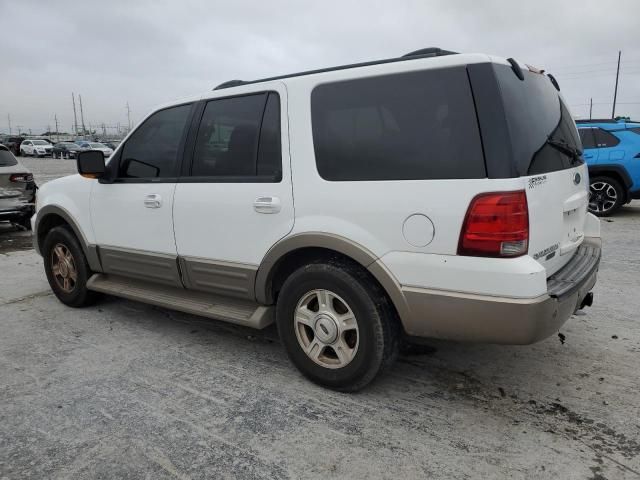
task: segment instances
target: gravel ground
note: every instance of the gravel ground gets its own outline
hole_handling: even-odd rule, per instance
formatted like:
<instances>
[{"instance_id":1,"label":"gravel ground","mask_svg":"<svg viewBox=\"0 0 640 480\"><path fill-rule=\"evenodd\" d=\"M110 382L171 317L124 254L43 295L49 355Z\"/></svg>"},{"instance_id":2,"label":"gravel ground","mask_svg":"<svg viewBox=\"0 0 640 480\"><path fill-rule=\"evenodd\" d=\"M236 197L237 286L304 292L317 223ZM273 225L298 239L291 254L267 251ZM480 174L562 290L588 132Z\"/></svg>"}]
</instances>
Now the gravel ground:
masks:
<instances>
[{"instance_id":1,"label":"gravel ground","mask_svg":"<svg viewBox=\"0 0 640 480\"><path fill-rule=\"evenodd\" d=\"M604 256L593 307L585 314L573 317L563 328L564 344L555 336L532 346L516 347L438 342L405 352L389 373L360 394L339 394L309 384L289 363L273 328L259 332L107 296L94 307L76 310L62 306L49 291L39 258L29 247L27 234L0 227L0 430L0 479L29 478L490 478L609 479L640 478L639 324L640 246L640 202L635 202L603 225ZM74 161L26 160L40 182L73 171Z\"/></svg>"}]
</instances>

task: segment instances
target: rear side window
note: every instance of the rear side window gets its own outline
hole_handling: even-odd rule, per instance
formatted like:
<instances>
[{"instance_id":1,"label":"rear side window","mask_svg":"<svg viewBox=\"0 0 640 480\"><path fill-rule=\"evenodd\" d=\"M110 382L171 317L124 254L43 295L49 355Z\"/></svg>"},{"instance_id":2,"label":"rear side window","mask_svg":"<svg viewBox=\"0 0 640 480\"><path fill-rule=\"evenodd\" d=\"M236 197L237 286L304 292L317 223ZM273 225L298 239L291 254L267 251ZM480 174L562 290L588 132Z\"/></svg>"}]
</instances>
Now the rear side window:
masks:
<instances>
[{"instance_id":1,"label":"rear side window","mask_svg":"<svg viewBox=\"0 0 640 480\"><path fill-rule=\"evenodd\" d=\"M0 148L0 167L16 166L18 163L17 161L11 152L2 148Z\"/></svg>"},{"instance_id":2,"label":"rear side window","mask_svg":"<svg viewBox=\"0 0 640 480\"><path fill-rule=\"evenodd\" d=\"M230 179L254 179L261 177L268 181L280 181L282 173L281 159L280 110L279 96L276 92L272 92L212 100L207 103L202 117L197 136L191 174L195 177L226 177Z\"/></svg>"},{"instance_id":3,"label":"rear side window","mask_svg":"<svg viewBox=\"0 0 640 480\"><path fill-rule=\"evenodd\" d=\"M486 178L486 171L473 100L465 67L451 68L389 75L324 84L314 88L311 98L314 147L318 172L326 181L342 181L413 180L465 178Z\"/></svg>"},{"instance_id":4,"label":"rear side window","mask_svg":"<svg viewBox=\"0 0 640 480\"><path fill-rule=\"evenodd\" d=\"M131 136L124 145L122 151L118 177L123 178L168 178L177 176L177 165L187 122L191 108L191 104L187 104L162 110L155 113L146 120Z\"/></svg>"},{"instance_id":5,"label":"rear side window","mask_svg":"<svg viewBox=\"0 0 640 480\"><path fill-rule=\"evenodd\" d=\"M595 142L598 148L602 148L613 147L619 144L620 140L614 135L600 128L596 128L598 129L594 129Z\"/></svg>"},{"instance_id":6,"label":"rear side window","mask_svg":"<svg viewBox=\"0 0 640 480\"><path fill-rule=\"evenodd\" d=\"M579 135L584 149L591 149L596 147L595 139L593 133L594 128L578 128Z\"/></svg>"}]
</instances>

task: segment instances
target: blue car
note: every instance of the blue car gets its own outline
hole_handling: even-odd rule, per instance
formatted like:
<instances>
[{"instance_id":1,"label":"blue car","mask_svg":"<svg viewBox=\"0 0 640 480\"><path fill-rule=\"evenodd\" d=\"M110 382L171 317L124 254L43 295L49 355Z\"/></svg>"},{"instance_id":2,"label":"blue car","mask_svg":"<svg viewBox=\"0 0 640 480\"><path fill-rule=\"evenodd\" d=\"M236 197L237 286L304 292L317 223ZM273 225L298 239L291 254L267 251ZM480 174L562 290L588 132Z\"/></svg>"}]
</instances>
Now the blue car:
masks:
<instances>
[{"instance_id":1,"label":"blue car","mask_svg":"<svg viewBox=\"0 0 640 480\"><path fill-rule=\"evenodd\" d=\"M589 210L599 216L609 216L633 199L640 199L640 123L628 120L581 120L576 122L584 150L584 158L588 166L590 179L590 187Z\"/></svg>"}]
</instances>

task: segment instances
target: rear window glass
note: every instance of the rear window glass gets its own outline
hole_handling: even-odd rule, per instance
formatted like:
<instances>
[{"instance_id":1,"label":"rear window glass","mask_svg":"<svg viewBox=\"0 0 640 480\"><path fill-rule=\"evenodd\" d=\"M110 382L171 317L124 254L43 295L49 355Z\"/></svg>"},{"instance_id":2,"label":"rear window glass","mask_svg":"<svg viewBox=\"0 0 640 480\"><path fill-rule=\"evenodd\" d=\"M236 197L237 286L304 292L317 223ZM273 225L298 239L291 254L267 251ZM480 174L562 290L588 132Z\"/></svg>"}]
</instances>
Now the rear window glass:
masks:
<instances>
[{"instance_id":1,"label":"rear window glass","mask_svg":"<svg viewBox=\"0 0 640 480\"><path fill-rule=\"evenodd\" d=\"M313 137L318 173L326 180L337 181L418 180L427 179L486 178L486 171L473 100L465 67L413 72L324 84L315 88L311 95Z\"/></svg>"},{"instance_id":2,"label":"rear window glass","mask_svg":"<svg viewBox=\"0 0 640 480\"><path fill-rule=\"evenodd\" d=\"M574 149L583 150L575 123L562 99L547 76L523 71L526 80L521 81L508 66L495 65L495 70L502 96L517 171L520 176L535 175L570 168L582 162L573 161L570 157L550 145L546 140L551 139L565 144Z\"/></svg>"},{"instance_id":3,"label":"rear window glass","mask_svg":"<svg viewBox=\"0 0 640 480\"><path fill-rule=\"evenodd\" d=\"M12 153L6 150L2 149L0 149L0 167L3 167L14 166L18 164L17 160L15 158Z\"/></svg>"}]
</instances>

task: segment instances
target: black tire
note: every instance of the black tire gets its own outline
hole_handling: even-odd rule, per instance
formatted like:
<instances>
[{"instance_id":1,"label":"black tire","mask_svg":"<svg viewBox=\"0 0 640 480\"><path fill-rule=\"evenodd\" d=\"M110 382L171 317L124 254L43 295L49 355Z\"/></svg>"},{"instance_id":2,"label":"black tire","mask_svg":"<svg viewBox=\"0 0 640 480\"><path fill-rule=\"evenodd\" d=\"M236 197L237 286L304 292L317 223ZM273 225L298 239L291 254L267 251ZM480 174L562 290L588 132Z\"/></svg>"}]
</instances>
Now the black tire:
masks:
<instances>
[{"instance_id":1,"label":"black tire","mask_svg":"<svg viewBox=\"0 0 640 480\"><path fill-rule=\"evenodd\" d=\"M589 211L594 214L600 217L610 216L619 210L625 202L625 191L619 181L611 177L605 176L598 176L590 179Z\"/></svg>"},{"instance_id":2,"label":"black tire","mask_svg":"<svg viewBox=\"0 0 640 480\"><path fill-rule=\"evenodd\" d=\"M92 274L83 251L75 236L69 228L65 226L58 226L50 230L47 234L43 243L42 250L44 261L45 270L50 286L54 293L61 302L71 307L77 308L89 305L95 301L98 296L96 292L89 291L86 287L87 281ZM55 278L53 270L53 264L54 248L59 245L65 247L72 257L75 269L77 273L73 288L69 291L65 291Z\"/></svg>"},{"instance_id":3,"label":"black tire","mask_svg":"<svg viewBox=\"0 0 640 480\"><path fill-rule=\"evenodd\" d=\"M392 364L397 355L400 335L399 323L396 314L385 293L362 267L348 263L332 263L313 263L299 268L286 279L279 293L276 310L276 319L280 337L293 364L308 378L318 384L338 391L349 392L360 390L372 381L382 371ZM354 315L357 323L357 348L351 360L345 366L337 368L326 368L312 360L303 349L296 332L295 312L299 302L313 290L326 289L336 294L344 300Z\"/></svg>"}]
</instances>

